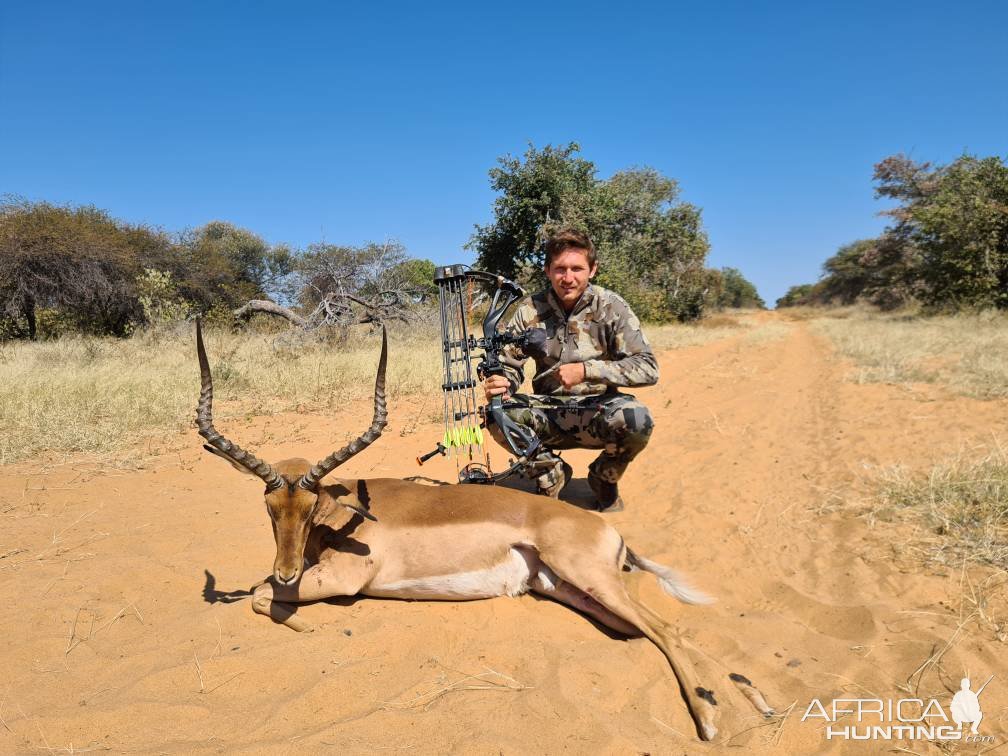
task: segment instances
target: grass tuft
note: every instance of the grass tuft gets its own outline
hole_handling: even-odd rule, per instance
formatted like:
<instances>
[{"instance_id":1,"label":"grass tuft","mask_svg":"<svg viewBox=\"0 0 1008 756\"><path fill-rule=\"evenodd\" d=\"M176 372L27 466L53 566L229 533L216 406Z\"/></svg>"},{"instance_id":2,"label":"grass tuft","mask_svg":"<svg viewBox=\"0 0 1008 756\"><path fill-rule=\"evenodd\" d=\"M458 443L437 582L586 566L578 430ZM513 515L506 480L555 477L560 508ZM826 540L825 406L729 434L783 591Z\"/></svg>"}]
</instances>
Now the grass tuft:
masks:
<instances>
[{"instance_id":1,"label":"grass tuft","mask_svg":"<svg viewBox=\"0 0 1008 756\"><path fill-rule=\"evenodd\" d=\"M962 395L984 399L1008 397L1008 315L994 311L927 318L895 314L883 314L846 307L838 318L826 310L812 325L832 340L841 354L858 363L854 379L859 383L878 382L896 383L917 382L941 384Z\"/></svg>"},{"instance_id":2,"label":"grass tuft","mask_svg":"<svg viewBox=\"0 0 1008 756\"><path fill-rule=\"evenodd\" d=\"M892 470L884 477L875 516L885 518L894 513L902 513L922 526L914 541L914 551L921 551L928 560L950 566L959 566L965 561L1008 568L1008 461L1002 451L998 451L979 461L969 461L958 457L934 467L929 473L911 474L900 468Z\"/></svg>"}]
</instances>

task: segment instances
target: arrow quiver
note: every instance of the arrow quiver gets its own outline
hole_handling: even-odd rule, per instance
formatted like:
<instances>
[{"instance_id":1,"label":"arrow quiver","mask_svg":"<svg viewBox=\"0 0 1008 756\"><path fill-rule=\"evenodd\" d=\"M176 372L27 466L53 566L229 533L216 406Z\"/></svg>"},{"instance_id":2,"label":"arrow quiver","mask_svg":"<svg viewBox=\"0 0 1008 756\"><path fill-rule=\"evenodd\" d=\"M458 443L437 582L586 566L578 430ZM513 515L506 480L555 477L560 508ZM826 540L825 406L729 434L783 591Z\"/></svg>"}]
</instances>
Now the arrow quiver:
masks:
<instances>
[{"instance_id":1,"label":"arrow quiver","mask_svg":"<svg viewBox=\"0 0 1008 756\"><path fill-rule=\"evenodd\" d=\"M460 483L494 483L516 472L540 447L540 441L531 430L517 424L504 413L501 396L496 396L485 406L480 405L477 394L480 381L490 375L505 374L500 356L504 346L515 344L524 349L541 345L545 333L533 330L517 334L497 331L498 325L508 309L525 294L521 287L504 277L467 268L461 264L436 268L434 282L438 288L442 339L443 381L445 432L435 449L417 459L419 465L436 455L455 457ZM501 430L508 449L516 456L507 470L495 474L491 471L489 454L486 450L484 431L488 423L496 423ZM493 296L482 326L483 336L471 335L467 319L474 287L493 286ZM472 362L475 358L481 360L474 373ZM482 355L474 355L475 349L483 349Z\"/></svg>"}]
</instances>

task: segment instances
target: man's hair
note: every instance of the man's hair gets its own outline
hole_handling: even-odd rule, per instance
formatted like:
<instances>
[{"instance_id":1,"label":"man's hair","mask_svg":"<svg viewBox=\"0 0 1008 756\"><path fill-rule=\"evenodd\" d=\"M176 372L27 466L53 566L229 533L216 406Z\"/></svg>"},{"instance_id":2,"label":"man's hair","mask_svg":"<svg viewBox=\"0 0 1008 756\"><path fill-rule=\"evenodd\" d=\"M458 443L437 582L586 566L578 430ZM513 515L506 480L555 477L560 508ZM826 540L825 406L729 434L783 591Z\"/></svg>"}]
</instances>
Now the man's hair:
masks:
<instances>
[{"instance_id":1,"label":"man's hair","mask_svg":"<svg viewBox=\"0 0 1008 756\"><path fill-rule=\"evenodd\" d=\"M567 228L554 233L548 239L545 244L545 267L549 267L556 256L570 249L577 249L584 250L589 268L594 267L597 263L595 248L589 237L585 234L575 229Z\"/></svg>"}]
</instances>

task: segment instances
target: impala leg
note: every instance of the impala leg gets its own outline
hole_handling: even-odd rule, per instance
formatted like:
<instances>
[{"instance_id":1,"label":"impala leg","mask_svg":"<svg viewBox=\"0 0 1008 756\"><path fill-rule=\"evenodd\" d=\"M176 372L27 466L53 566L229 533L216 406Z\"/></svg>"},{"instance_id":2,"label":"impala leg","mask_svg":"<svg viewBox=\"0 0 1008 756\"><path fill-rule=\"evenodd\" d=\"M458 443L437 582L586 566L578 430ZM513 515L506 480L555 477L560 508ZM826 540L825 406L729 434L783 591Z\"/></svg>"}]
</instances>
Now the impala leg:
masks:
<instances>
[{"instance_id":1,"label":"impala leg","mask_svg":"<svg viewBox=\"0 0 1008 756\"><path fill-rule=\"evenodd\" d=\"M717 704L713 692L700 684L691 661L680 644L672 627L658 615L628 595L618 569L618 560L613 556L613 568L601 567L609 558L592 558L591 554L580 552L576 554L555 550L551 554L542 553L542 558L559 576L586 593L613 614L634 626L658 647L668 661L678 681L701 739L712 740L717 734L715 722Z\"/></svg>"},{"instance_id":2,"label":"impala leg","mask_svg":"<svg viewBox=\"0 0 1008 756\"><path fill-rule=\"evenodd\" d=\"M257 585L253 594L252 607L255 612L268 616L276 622L283 624L299 632L311 631L315 626L296 615L297 604L341 596L356 595L364 584L363 571L356 563L334 565L334 560L327 560L305 569L298 583L291 585L280 585L269 579Z\"/></svg>"},{"instance_id":3,"label":"impala leg","mask_svg":"<svg viewBox=\"0 0 1008 756\"><path fill-rule=\"evenodd\" d=\"M706 740L712 740L717 732L714 722L717 704L714 691L701 685L698 679L695 668L678 636L677 630L649 607L630 599L643 617L645 622L653 629L657 638L648 636L658 646L669 661L682 687L702 737Z\"/></svg>"},{"instance_id":4,"label":"impala leg","mask_svg":"<svg viewBox=\"0 0 1008 756\"><path fill-rule=\"evenodd\" d=\"M599 602L613 612L634 625L658 647L668 661L679 683L701 738L705 740L712 740L717 734L715 722L717 704L713 692L700 684L693 665L676 637L672 627L648 608L630 598L620 581L618 588L608 585L598 588L593 587L590 591Z\"/></svg>"},{"instance_id":5,"label":"impala leg","mask_svg":"<svg viewBox=\"0 0 1008 756\"><path fill-rule=\"evenodd\" d=\"M638 637L642 634L638 628L615 614L586 593L560 578L543 564L538 573L530 579L529 586L534 592L569 606L589 616L609 628L627 636Z\"/></svg>"},{"instance_id":6,"label":"impala leg","mask_svg":"<svg viewBox=\"0 0 1008 756\"><path fill-rule=\"evenodd\" d=\"M275 596L276 591L272 582L265 582L258 585L253 593L252 606L254 612L268 616L277 623L283 624L299 632L313 631L314 627L307 621L297 616L296 612L297 608L294 604L277 600Z\"/></svg>"}]
</instances>

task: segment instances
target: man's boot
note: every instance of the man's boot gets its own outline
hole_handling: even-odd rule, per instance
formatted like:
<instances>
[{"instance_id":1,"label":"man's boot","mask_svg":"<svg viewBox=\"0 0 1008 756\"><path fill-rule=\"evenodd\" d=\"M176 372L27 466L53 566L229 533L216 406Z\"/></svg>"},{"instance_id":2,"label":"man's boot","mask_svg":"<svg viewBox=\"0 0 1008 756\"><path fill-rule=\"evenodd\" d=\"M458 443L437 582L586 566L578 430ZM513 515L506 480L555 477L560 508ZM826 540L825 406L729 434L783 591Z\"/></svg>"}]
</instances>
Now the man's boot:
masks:
<instances>
[{"instance_id":1,"label":"man's boot","mask_svg":"<svg viewBox=\"0 0 1008 756\"><path fill-rule=\"evenodd\" d=\"M548 482L543 480L546 476L541 476L539 479L538 494L558 499L561 492L567 484L572 476L573 471L571 466L566 462L561 459L559 471L555 468L552 472L552 481Z\"/></svg>"},{"instance_id":2,"label":"man's boot","mask_svg":"<svg viewBox=\"0 0 1008 756\"><path fill-rule=\"evenodd\" d=\"M588 483L597 500L596 508L598 512L610 513L623 511L624 503L618 492L618 486L616 482L605 481L596 471L594 462L589 468Z\"/></svg>"},{"instance_id":3,"label":"man's boot","mask_svg":"<svg viewBox=\"0 0 1008 756\"><path fill-rule=\"evenodd\" d=\"M588 482L597 499L597 511L605 513L611 513L623 511L624 507L624 503L618 492L618 485L615 483L606 482L595 476L589 475Z\"/></svg>"}]
</instances>

